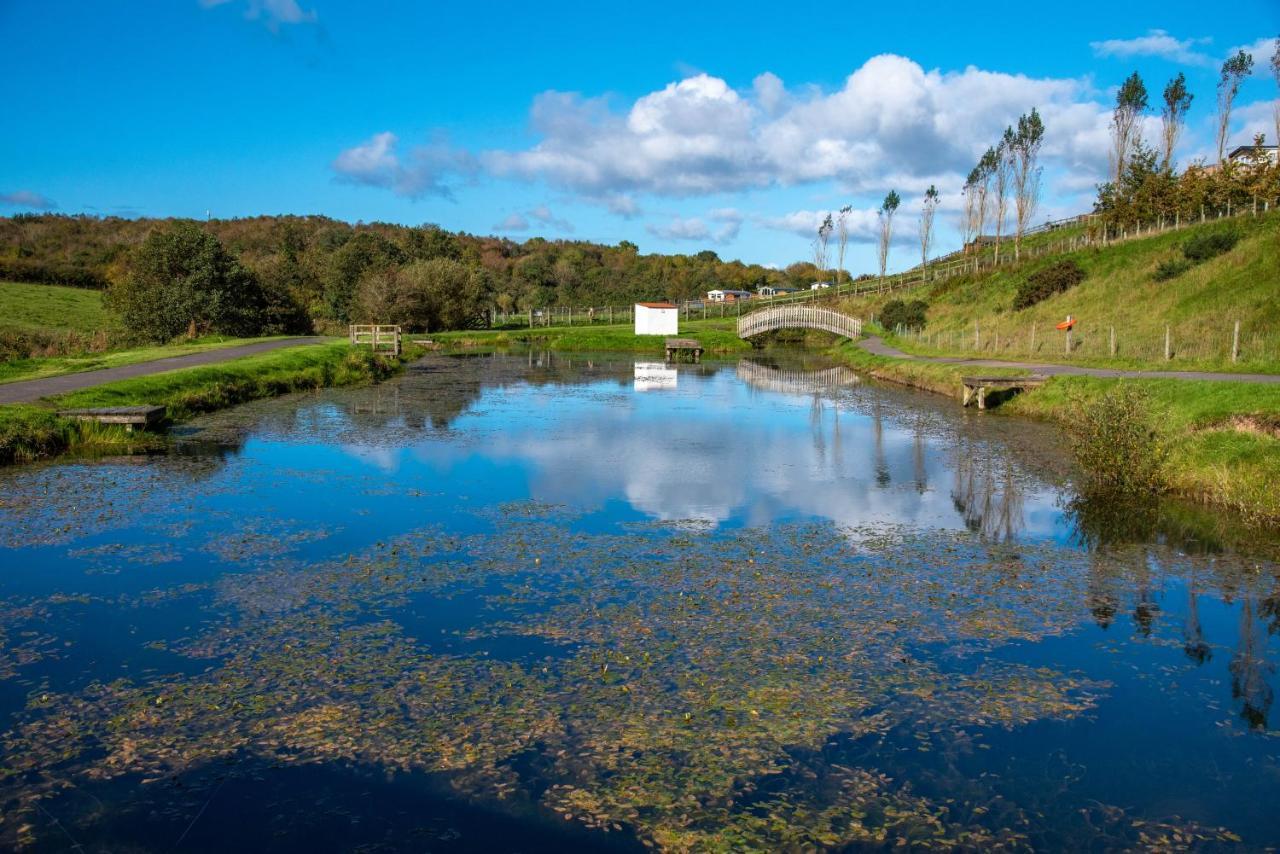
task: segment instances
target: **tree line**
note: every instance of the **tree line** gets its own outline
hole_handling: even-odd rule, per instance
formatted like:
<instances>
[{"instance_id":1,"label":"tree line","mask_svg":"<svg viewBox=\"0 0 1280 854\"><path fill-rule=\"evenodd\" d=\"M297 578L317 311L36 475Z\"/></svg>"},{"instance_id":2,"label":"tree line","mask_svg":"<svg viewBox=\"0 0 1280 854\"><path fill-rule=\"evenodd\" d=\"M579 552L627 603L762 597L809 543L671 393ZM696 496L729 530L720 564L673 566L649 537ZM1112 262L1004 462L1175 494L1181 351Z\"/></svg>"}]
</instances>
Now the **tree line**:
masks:
<instances>
[{"instance_id":1,"label":"tree line","mask_svg":"<svg viewBox=\"0 0 1280 854\"><path fill-rule=\"evenodd\" d=\"M1220 213L1256 205L1269 207L1280 202L1280 167L1267 151L1265 133L1256 134L1243 156L1233 159L1227 149L1231 117L1242 82L1252 74L1256 62L1252 54L1242 49L1226 59L1219 70L1214 118L1216 159L1212 164L1198 159L1179 172L1173 155L1185 129L1186 117L1196 96L1187 87L1185 73L1176 74L1164 87L1159 105L1160 135L1154 146L1143 137L1143 122L1150 109L1151 94L1137 71L1127 78L1117 92L1111 123L1110 174L1108 180L1099 186L1095 210L1106 227L1123 228L1163 219L1167 222L1195 219L1209 211ZM1280 89L1280 38L1276 39L1269 65L1274 80ZM1280 140L1280 99L1274 110L1276 140Z\"/></svg>"},{"instance_id":2,"label":"tree line","mask_svg":"<svg viewBox=\"0 0 1280 854\"><path fill-rule=\"evenodd\" d=\"M450 232L434 225L408 226L385 223L351 224L316 216L271 216L209 221L105 218L43 214L25 214L0 219L0 278L105 288L108 304L140 335L157 341L186 333L259 334L342 329L350 322L397 322L417 330L481 326L494 308L505 313L559 306L618 305L641 300L694 298L718 287L753 291L764 285L802 287L814 280L814 265L799 262L783 271L721 259L714 251L672 255L642 254L633 242L614 245L535 238L519 243L507 239Z\"/></svg>"}]
</instances>

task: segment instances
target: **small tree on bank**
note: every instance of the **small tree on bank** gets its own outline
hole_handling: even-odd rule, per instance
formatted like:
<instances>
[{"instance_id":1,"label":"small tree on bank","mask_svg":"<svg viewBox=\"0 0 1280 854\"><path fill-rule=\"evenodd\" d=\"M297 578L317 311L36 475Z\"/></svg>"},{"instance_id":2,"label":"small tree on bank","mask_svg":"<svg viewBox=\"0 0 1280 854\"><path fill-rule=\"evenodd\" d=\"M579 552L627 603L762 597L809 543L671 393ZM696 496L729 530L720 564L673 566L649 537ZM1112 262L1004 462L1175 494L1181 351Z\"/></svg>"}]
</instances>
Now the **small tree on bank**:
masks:
<instances>
[{"instance_id":1,"label":"small tree on bank","mask_svg":"<svg viewBox=\"0 0 1280 854\"><path fill-rule=\"evenodd\" d=\"M1012 142L1012 162L1016 219L1015 258L1020 257L1020 243L1039 204L1041 170L1038 164L1039 152L1043 142L1045 129L1037 110L1033 108L1030 113L1019 118L1017 131Z\"/></svg>"},{"instance_id":2,"label":"small tree on bank","mask_svg":"<svg viewBox=\"0 0 1280 854\"><path fill-rule=\"evenodd\" d=\"M1252 55L1241 49L1236 55L1226 60L1221 67L1219 82L1217 88L1218 103L1217 124L1217 152L1219 165L1223 162L1229 130L1230 115L1242 81L1252 72L1254 61Z\"/></svg>"},{"instance_id":3,"label":"small tree on bank","mask_svg":"<svg viewBox=\"0 0 1280 854\"><path fill-rule=\"evenodd\" d=\"M128 275L109 289L105 297L108 308L119 315L131 333L147 341L165 342L185 333L195 335L214 333L243 336L262 333L270 302L258 278L240 264L216 237L191 222L179 222L169 227L152 231L131 257Z\"/></svg>"},{"instance_id":4,"label":"small tree on bank","mask_svg":"<svg viewBox=\"0 0 1280 854\"><path fill-rule=\"evenodd\" d=\"M848 220L851 214L852 206L846 205L839 210L836 219L838 260L836 274L836 286L839 287L841 283L841 278L844 271L844 262L849 235L848 230Z\"/></svg>"},{"instance_id":5,"label":"small tree on bank","mask_svg":"<svg viewBox=\"0 0 1280 854\"><path fill-rule=\"evenodd\" d=\"M1173 152L1185 126L1185 120L1194 97L1187 89L1184 73L1179 73L1177 77L1171 80L1166 86L1163 93L1163 105L1161 113L1162 129L1162 168L1167 172L1173 172Z\"/></svg>"},{"instance_id":6,"label":"small tree on bank","mask_svg":"<svg viewBox=\"0 0 1280 854\"><path fill-rule=\"evenodd\" d=\"M929 253L933 238L933 226L937 208L940 201L940 195L935 186L930 185L923 197L922 209L919 227L919 232L922 256L922 267L928 264Z\"/></svg>"},{"instance_id":7,"label":"small tree on bank","mask_svg":"<svg viewBox=\"0 0 1280 854\"><path fill-rule=\"evenodd\" d=\"M878 256L881 288L883 288L889 254L889 249L892 237L892 224L894 215L900 205L901 200L896 191L891 190L884 199L877 213L879 221L879 231Z\"/></svg>"},{"instance_id":8,"label":"small tree on bank","mask_svg":"<svg viewBox=\"0 0 1280 854\"><path fill-rule=\"evenodd\" d=\"M1008 196L1012 181L1015 162L1015 136L1011 127L1007 127L995 152L994 179L995 247L994 252L995 262L999 264L1001 241L1007 214Z\"/></svg>"},{"instance_id":9,"label":"small tree on bank","mask_svg":"<svg viewBox=\"0 0 1280 854\"><path fill-rule=\"evenodd\" d=\"M432 332L444 330L477 328L484 325L486 310L493 302L493 285L488 271L448 258L412 262L402 267L374 271L361 280L354 303L354 314L363 321L400 324L414 331Z\"/></svg>"},{"instance_id":10,"label":"small tree on bank","mask_svg":"<svg viewBox=\"0 0 1280 854\"><path fill-rule=\"evenodd\" d=\"M1140 121L1148 106L1148 94L1140 75L1135 71L1123 83L1118 91L1111 124L1112 140L1112 149L1110 154L1112 170L1112 182L1118 185L1134 149L1141 145L1142 136Z\"/></svg>"},{"instance_id":11,"label":"small tree on bank","mask_svg":"<svg viewBox=\"0 0 1280 854\"><path fill-rule=\"evenodd\" d=\"M820 280L824 280L827 268L829 239L834 228L833 217L828 213L818 227L816 236L812 245L813 260Z\"/></svg>"}]
</instances>

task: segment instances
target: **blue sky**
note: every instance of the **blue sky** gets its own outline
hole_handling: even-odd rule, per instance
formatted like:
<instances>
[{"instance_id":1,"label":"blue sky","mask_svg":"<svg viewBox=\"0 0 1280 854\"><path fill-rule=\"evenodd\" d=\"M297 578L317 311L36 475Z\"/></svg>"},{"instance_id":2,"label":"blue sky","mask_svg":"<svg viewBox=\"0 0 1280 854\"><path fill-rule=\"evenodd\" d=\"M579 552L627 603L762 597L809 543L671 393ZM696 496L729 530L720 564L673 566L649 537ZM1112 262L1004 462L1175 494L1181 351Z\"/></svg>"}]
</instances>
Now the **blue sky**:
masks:
<instances>
[{"instance_id":1,"label":"blue sky","mask_svg":"<svg viewBox=\"0 0 1280 854\"><path fill-rule=\"evenodd\" d=\"M521 4L360 3L331 0L136 0L131 2L0 0L0 31L5 35L5 132L0 135L0 214L34 209L132 216L229 216L314 212L352 221L432 222L473 233L634 241L643 251L690 252L709 247L725 257L781 265L808 257L809 235L823 212L852 204L854 243L847 266L856 272L873 269L872 211L891 187L904 197L892 267L910 266L920 194L932 182L944 193L937 252L954 248L962 176L1003 127L1034 106L1046 117L1045 194L1037 220L1084 211L1106 164L1107 121L1114 89L1133 69L1142 72L1155 103L1166 80L1181 69L1196 97L1178 158L1210 155L1217 66L1232 47L1255 47L1258 70L1239 93L1231 141L1244 144L1259 129L1275 135L1271 109L1278 90L1267 68L1280 20L1276 0L1238 0L1230 15L1207 15L1202 3L1079 2L1030 17L1016 4L883 4L884 9L771 3Z\"/></svg>"}]
</instances>

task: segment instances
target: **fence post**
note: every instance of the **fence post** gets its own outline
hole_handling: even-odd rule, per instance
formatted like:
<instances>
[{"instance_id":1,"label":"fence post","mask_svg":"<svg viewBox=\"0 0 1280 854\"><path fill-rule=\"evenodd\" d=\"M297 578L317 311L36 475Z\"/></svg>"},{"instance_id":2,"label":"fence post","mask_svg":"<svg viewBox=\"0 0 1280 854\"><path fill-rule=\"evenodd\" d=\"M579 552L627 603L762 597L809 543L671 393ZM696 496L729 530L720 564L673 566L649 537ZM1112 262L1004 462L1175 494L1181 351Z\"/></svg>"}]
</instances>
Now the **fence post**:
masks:
<instances>
[{"instance_id":1,"label":"fence post","mask_svg":"<svg viewBox=\"0 0 1280 854\"><path fill-rule=\"evenodd\" d=\"M980 337L979 322L975 319L974 348L976 352L980 347Z\"/></svg>"},{"instance_id":2,"label":"fence post","mask_svg":"<svg viewBox=\"0 0 1280 854\"><path fill-rule=\"evenodd\" d=\"M1165 361L1169 361L1171 358L1171 327L1166 324L1165 351L1164 355Z\"/></svg>"},{"instance_id":3,"label":"fence post","mask_svg":"<svg viewBox=\"0 0 1280 854\"><path fill-rule=\"evenodd\" d=\"M1240 321L1236 320L1234 325L1232 349L1232 364L1238 362L1239 350Z\"/></svg>"},{"instance_id":4,"label":"fence post","mask_svg":"<svg viewBox=\"0 0 1280 854\"><path fill-rule=\"evenodd\" d=\"M1033 355L1035 351L1036 323L1033 323L1031 328L1030 343L1030 351Z\"/></svg>"},{"instance_id":5,"label":"fence post","mask_svg":"<svg viewBox=\"0 0 1280 854\"><path fill-rule=\"evenodd\" d=\"M528 310L528 326L531 330L533 326L533 312L531 306Z\"/></svg>"}]
</instances>

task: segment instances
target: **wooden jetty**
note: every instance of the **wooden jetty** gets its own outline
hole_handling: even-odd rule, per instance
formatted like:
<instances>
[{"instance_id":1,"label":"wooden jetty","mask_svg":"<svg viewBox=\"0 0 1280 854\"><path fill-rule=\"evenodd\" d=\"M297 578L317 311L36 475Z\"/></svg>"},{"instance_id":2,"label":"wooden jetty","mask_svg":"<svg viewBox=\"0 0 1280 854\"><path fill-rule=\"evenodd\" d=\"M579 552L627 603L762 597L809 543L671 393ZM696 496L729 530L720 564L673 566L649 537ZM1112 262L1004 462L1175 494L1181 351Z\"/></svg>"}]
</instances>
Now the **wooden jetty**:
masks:
<instances>
[{"instance_id":1,"label":"wooden jetty","mask_svg":"<svg viewBox=\"0 0 1280 854\"><path fill-rule=\"evenodd\" d=\"M676 361L685 353L689 354L693 362L699 363L703 352L703 347L697 340L686 338L667 338L665 342L665 361Z\"/></svg>"},{"instance_id":2,"label":"wooden jetty","mask_svg":"<svg viewBox=\"0 0 1280 854\"><path fill-rule=\"evenodd\" d=\"M123 425L131 433L135 428L146 429L164 419L165 408L161 406L140 405L136 406L89 408L60 410L58 415L81 421L89 421L105 424Z\"/></svg>"},{"instance_id":3,"label":"wooden jetty","mask_svg":"<svg viewBox=\"0 0 1280 854\"><path fill-rule=\"evenodd\" d=\"M1023 376L962 376L963 392L962 406L966 407L976 399L978 409L986 410L986 397L989 392L1015 390L1038 387L1046 381L1047 377L1043 375Z\"/></svg>"}]
</instances>

